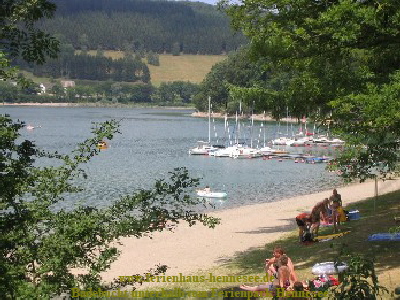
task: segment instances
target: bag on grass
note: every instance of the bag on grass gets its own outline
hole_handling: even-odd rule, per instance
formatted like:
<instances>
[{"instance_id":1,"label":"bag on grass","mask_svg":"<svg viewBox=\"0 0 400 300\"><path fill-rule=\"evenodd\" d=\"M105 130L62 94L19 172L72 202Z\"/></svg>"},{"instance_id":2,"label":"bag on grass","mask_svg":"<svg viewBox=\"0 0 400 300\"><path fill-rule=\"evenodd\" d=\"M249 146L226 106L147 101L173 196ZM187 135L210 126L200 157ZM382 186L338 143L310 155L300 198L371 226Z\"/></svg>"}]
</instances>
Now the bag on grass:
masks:
<instances>
[{"instance_id":1,"label":"bag on grass","mask_svg":"<svg viewBox=\"0 0 400 300\"><path fill-rule=\"evenodd\" d=\"M303 238L303 242L313 242L314 240L313 233L312 235L311 229L311 225L306 225L304 229Z\"/></svg>"}]
</instances>

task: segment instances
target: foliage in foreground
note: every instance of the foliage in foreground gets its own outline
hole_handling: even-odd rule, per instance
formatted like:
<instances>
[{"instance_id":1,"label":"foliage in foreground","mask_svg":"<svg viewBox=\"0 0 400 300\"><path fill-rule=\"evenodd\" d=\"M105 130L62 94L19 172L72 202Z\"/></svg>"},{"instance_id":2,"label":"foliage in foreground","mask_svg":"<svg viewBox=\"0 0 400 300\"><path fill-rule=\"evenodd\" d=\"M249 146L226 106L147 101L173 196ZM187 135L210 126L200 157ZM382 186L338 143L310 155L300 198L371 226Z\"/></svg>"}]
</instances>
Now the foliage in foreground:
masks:
<instances>
[{"instance_id":1,"label":"foliage in foreground","mask_svg":"<svg viewBox=\"0 0 400 300\"><path fill-rule=\"evenodd\" d=\"M220 0L220 7L225 9L231 19L232 25L251 39L250 52L255 61L263 64L263 70L269 75L266 81L277 84L256 83L252 87L239 86L230 90L248 102L258 97L267 110L276 110L276 115L288 108L291 116L299 118L303 116L315 118L321 121L333 120L337 131L353 145L365 147L347 156L337 162L348 179L368 177L370 168L382 163L387 165L392 170L398 162L398 149L400 137L400 120L398 94L400 62L400 56L398 51L400 28L399 18L400 8L396 0L369 1L346 0L330 1L286 0L268 0L240 1Z\"/></svg>"},{"instance_id":2,"label":"foliage in foreground","mask_svg":"<svg viewBox=\"0 0 400 300\"><path fill-rule=\"evenodd\" d=\"M35 22L43 18L51 18L56 10L55 4L46 0L28 0L22 1L8 0L2 2L2 12L0 16L1 29L0 36L2 46L0 52L0 79L17 79L16 74L16 69L10 67L10 60L19 57L30 63L36 63L40 64L44 63L46 55L55 58L59 48L59 42L53 37L34 26ZM26 85L29 83L19 78L20 83Z\"/></svg>"},{"instance_id":3,"label":"foliage in foreground","mask_svg":"<svg viewBox=\"0 0 400 300\"><path fill-rule=\"evenodd\" d=\"M400 151L400 104L399 100L400 94L400 72L395 72L390 78L390 82L382 85L369 84L366 93L355 95L350 95L332 102L335 112L332 118L334 122L332 128L334 133L341 135L345 138L349 147L334 163L333 168L336 166L342 171L342 175L345 179L358 178L362 180L376 176L386 177L390 173L399 173Z\"/></svg>"},{"instance_id":4,"label":"foliage in foreground","mask_svg":"<svg viewBox=\"0 0 400 300\"><path fill-rule=\"evenodd\" d=\"M74 287L85 289L101 287L99 274L108 269L110 265L118 256L118 250L110 244L120 237L129 236L141 237L150 234L155 230L163 231L165 222L176 224L182 220L194 225L197 221L212 228L218 223L218 219L194 213L188 209L191 205L198 204L198 200L193 200L190 196L191 189L198 185L198 179L190 178L186 169L182 168L175 169L168 179L158 180L152 189L140 190L134 194L123 197L106 208L101 209L83 205L71 210L56 207L64 201L67 195L82 190L73 184L78 180L83 180L88 177L80 168L81 164L88 163L92 157L98 154L97 142L106 138L111 140L118 131L118 121L109 121L102 123L93 130L94 136L82 143L69 155L53 154L38 150L32 142L27 140L19 142L19 130L25 125L20 122L14 122L7 116L1 116L0 121L0 206L1 215L0 229L3 235L0 247L1 252L0 263L0 293L6 298L46 299L65 292ZM49 159L59 166L35 167L35 160L44 158ZM75 267L87 269L87 274L74 276L70 270Z\"/></svg>"},{"instance_id":5,"label":"foliage in foreground","mask_svg":"<svg viewBox=\"0 0 400 300\"><path fill-rule=\"evenodd\" d=\"M338 254L335 260L335 266L345 262L348 266L347 270L339 274L339 280L341 284L330 291L334 299L376 299L380 296L388 295L389 291L384 287L380 286L378 283L378 278L375 272L374 259L370 257L363 256L358 254L350 253L346 244L342 244Z\"/></svg>"}]
</instances>

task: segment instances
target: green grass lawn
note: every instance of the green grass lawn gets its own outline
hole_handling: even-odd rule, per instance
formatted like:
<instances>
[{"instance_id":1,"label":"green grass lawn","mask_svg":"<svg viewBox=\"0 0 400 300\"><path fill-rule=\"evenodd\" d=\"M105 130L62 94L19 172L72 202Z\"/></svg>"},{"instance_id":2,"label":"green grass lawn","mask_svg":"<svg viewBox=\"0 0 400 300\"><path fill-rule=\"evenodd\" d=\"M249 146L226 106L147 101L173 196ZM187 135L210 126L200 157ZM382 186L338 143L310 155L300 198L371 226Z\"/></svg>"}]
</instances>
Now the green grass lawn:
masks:
<instances>
[{"instance_id":1,"label":"green grass lawn","mask_svg":"<svg viewBox=\"0 0 400 300\"><path fill-rule=\"evenodd\" d=\"M165 55L160 55L160 66L155 66L149 65L152 83L158 87L161 82L182 81L188 81L194 83L200 83L211 70L212 66L226 58L226 56L218 55L183 55L179 56Z\"/></svg>"},{"instance_id":2,"label":"green grass lawn","mask_svg":"<svg viewBox=\"0 0 400 300\"><path fill-rule=\"evenodd\" d=\"M153 85L158 87L162 82L185 81L196 83L202 82L206 75L206 74L210 72L213 65L224 60L228 56L220 55L186 55L174 56L166 54L164 55L159 55L160 66L156 66L148 65L150 71L151 81ZM37 83L46 82L50 82L50 78L40 78L33 76L30 72L22 71L26 77ZM123 57L123 51L104 51L104 55L107 57L111 57L115 59ZM96 55L96 51L89 51L88 55ZM123 82L126 84L136 84L131 82ZM64 80L61 78L57 78L56 81ZM147 59L143 59L143 62L147 63Z\"/></svg>"},{"instance_id":3,"label":"green grass lawn","mask_svg":"<svg viewBox=\"0 0 400 300\"><path fill-rule=\"evenodd\" d=\"M345 243L353 253L361 254L375 258L375 267L379 280L379 284L392 291L400 285L400 242L368 242L367 237L371 234L388 232L389 227L395 227L394 216L400 216L400 190L386 195L380 196L376 201L376 210L374 210L374 198L369 198L362 202L346 206L346 210L359 209L361 216L360 220L347 222L341 227L342 231L350 231L352 232L332 241L316 243L307 246L301 245L297 242L297 229L290 233L284 238L278 241L266 244L263 248L253 249L240 253L234 258L225 260L221 265L194 275L206 275L210 273L217 275L233 275L237 276L244 275L264 276L264 260L271 257L273 248L278 245L283 247L295 265L297 275L300 281L314 278L311 272L312 266L317 263L329 261L333 261L340 246ZM180 288L184 290L209 290L213 288L222 289L240 285L240 283L206 283L178 283L152 288L154 290ZM320 235L332 233L333 227L325 227L320 229ZM247 285L257 285L252 282ZM389 295L383 299L390 299ZM275 228L278 233L279 228Z\"/></svg>"},{"instance_id":4,"label":"green grass lawn","mask_svg":"<svg viewBox=\"0 0 400 300\"><path fill-rule=\"evenodd\" d=\"M151 81L154 86L159 86L161 82L184 81L188 81L194 83L200 83L210 71L213 65L223 60L228 56L220 55L187 55L173 56L169 54L161 54L159 56L160 66L156 66L148 65L150 70ZM116 59L124 57L123 51L104 51L104 56ZM96 51L88 51L88 55L96 55ZM147 59L143 59L143 62L147 63Z\"/></svg>"}]
</instances>

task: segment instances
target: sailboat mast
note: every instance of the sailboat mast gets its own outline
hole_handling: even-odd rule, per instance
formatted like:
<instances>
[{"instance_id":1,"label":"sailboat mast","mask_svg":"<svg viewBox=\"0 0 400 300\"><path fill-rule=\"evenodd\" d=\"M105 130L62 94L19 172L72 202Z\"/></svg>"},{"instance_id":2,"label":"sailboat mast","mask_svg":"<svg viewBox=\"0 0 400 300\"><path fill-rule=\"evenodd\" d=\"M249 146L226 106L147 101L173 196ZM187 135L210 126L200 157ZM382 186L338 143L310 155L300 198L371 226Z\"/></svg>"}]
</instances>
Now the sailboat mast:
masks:
<instances>
[{"instance_id":1,"label":"sailboat mast","mask_svg":"<svg viewBox=\"0 0 400 300\"><path fill-rule=\"evenodd\" d=\"M208 97L209 103L209 142L211 145L211 98L210 96Z\"/></svg>"},{"instance_id":2,"label":"sailboat mast","mask_svg":"<svg viewBox=\"0 0 400 300\"><path fill-rule=\"evenodd\" d=\"M265 121L266 113L264 110L263 119L263 123L262 123L264 127L263 129L264 129L263 143L263 147L266 147L266 134L265 129L266 131L265 125L266 127Z\"/></svg>"},{"instance_id":3,"label":"sailboat mast","mask_svg":"<svg viewBox=\"0 0 400 300\"><path fill-rule=\"evenodd\" d=\"M236 118L236 123L235 128L236 126L235 133L235 144L238 144L238 113L236 110L236 115L235 120Z\"/></svg>"},{"instance_id":4,"label":"sailboat mast","mask_svg":"<svg viewBox=\"0 0 400 300\"><path fill-rule=\"evenodd\" d=\"M287 127L287 134L286 134L288 138L289 136L289 112L288 105L286 111L287 113L286 112L287 125L286 123Z\"/></svg>"},{"instance_id":5,"label":"sailboat mast","mask_svg":"<svg viewBox=\"0 0 400 300\"><path fill-rule=\"evenodd\" d=\"M251 140L250 147L253 148L253 132L254 118L253 113L254 115L254 100L252 104L251 119L251 128L250 133L251 131L250 135L251 133Z\"/></svg>"}]
</instances>

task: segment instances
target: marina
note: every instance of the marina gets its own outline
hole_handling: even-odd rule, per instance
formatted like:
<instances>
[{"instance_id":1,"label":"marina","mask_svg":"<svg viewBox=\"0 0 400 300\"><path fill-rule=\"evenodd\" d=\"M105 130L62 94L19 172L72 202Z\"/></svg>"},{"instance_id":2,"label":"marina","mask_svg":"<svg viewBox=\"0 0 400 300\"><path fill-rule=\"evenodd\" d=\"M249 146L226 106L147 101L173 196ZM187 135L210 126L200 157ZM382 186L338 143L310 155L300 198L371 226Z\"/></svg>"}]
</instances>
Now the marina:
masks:
<instances>
[{"instance_id":1,"label":"marina","mask_svg":"<svg viewBox=\"0 0 400 300\"><path fill-rule=\"evenodd\" d=\"M57 151L61 154L68 154L81 142L90 137L91 121L99 122L112 119L121 120L121 134L116 135L112 141L106 140L108 148L100 151L98 156L94 157L90 163L82 166L88 175L88 179L78 181L84 190L65 199L62 205L67 208L72 207L78 203L92 205L100 207L108 205L121 196L130 194L141 188L152 188L156 180L165 178L177 167L187 167L190 176L200 179L200 188L208 185L214 190L220 192L228 191L227 200L215 198L211 201L217 210L256 204L274 202L296 195L305 195L337 186L342 181L334 174L327 172L325 163L308 164L304 163L295 163L295 156L301 157L306 155L321 156L333 156L338 150L332 147L307 147L269 146L277 151L276 155L265 155L251 159L238 159L214 157L209 155L189 155L188 150L193 148L197 141L208 141L208 119L190 117L192 110L94 108L82 107L36 107L32 106L16 107L3 106L1 110L29 124L41 124L40 130L21 130L21 139L33 140L38 147L50 151ZM266 122L254 121L253 137L253 148L264 149L264 133L266 144L274 138L274 133L278 131L278 124L274 122ZM225 123L223 119L211 121L211 145L225 145L224 133ZM248 140L250 127L242 126L243 140ZM37 165L49 165L47 160L37 160ZM234 133L231 125L231 138Z\"/></svg>"},{"instance_id":2,"label":"marina","mask_svg":"<svg viewBox=\"0 0 400 300\"><path fill-rule=\"evenodd\" d=\"M278 127L274 126L273 139L266 139L266 121L262 120L260 123L255 125L253 115L250 116L250 121L244 120L237 116L242 115L240 111L236 113L235 122L230 126L228 120L228 115L225 116L223 134L219 139L218 130L215 120L212 113L211 98L209 98L208 124L208 142L198 141L197 147L189 150L189 155L205 155L219 158L224 157L245 159L260 158L268 159L277 158L281 161L283 159L294 159L296 163L314 163L328 162L333 159L335 155L327 155L324 152L321 156L315 155L316 151L308 150L317 148L329 152L341 151L344 147L344 141L337 138L329 137L329 126L323 135L319 133L320 127L316 133L317 124L314 124L312 133L307 130L307 123L305 119L300 122L298 132L294 132L292 123L290 129L291 134L289 136L289 121L286 125L286 135L283 136L281 132L281 122L278 122ZM295 148L304 148L309 151L295 151ZM214 145L213 135L218 145ZM289 114L286 119L289 120Z\"/></svg>"}]
</instances>

